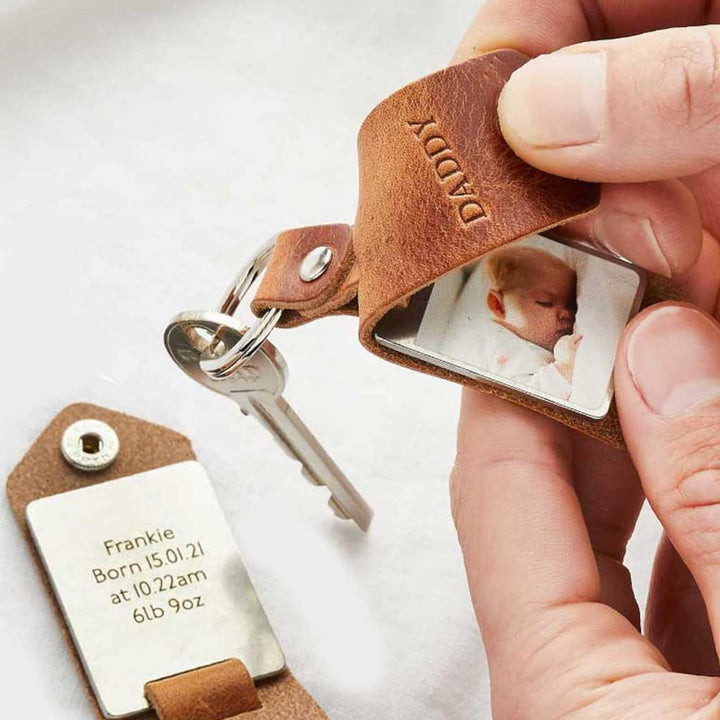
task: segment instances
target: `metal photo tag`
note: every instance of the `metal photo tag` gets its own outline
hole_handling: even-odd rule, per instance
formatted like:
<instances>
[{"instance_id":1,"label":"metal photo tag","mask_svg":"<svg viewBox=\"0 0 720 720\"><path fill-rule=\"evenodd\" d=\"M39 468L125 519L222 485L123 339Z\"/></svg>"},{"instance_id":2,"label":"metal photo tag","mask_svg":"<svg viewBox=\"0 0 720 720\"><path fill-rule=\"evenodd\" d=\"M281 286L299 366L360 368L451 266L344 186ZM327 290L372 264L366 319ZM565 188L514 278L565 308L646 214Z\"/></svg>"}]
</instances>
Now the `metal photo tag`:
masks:
<instances>
[{"instance_id":1,"label":"metal photo tag","mask_svg":"<svg viewBox=\"0 0 720 720\"><path fill-rule=\"evenodd\" d=\"M189 461L35 500L28 505L25 516L103 714L109 718L125 717L148 710L143 686L148 682L232 658L240 658L255 679L280 672L285 666L283 654L245 569L233 537L204 469L198 462Z\"/></svg>"},{"instance_id":2,"label":"metal photo tag","mask_svg":"<svg viewBox=\"0 0 720 720\"><path fill-rule=\"evenodd\" d=\"M624 327L640 306L647 282L645 271L627 261L609 256L585 245L544 235L533 235L488 252L479 261L445 275L434 284L415 295L407 310L389 313L378 325L377 342L438 366L557 405L593 419L602 419L609 411L613 395L612 376L617 348Z\"/></svg>"},{"instance_id":3,"label":"metal photo tag","mask_svg":"<svg viewBox=\"0 0 720 720\"><path fill-rule=\"evenodd\" d=\"M442 353L481 370L489 379L597 419L607 415L612 396L612 374L617 346L623 329L638 307L645 285L645 274L631 264L604 256L586 247L537 235L490 252L462 277L449 277L436 284L418 333L416 344L428 348L442 344ZM440 327L432 320L440 310L446 322ZM448 310L445 305L451 296L453 302ZM452 285L461 279L461 286Z\"/></svg>"}]
</instances>

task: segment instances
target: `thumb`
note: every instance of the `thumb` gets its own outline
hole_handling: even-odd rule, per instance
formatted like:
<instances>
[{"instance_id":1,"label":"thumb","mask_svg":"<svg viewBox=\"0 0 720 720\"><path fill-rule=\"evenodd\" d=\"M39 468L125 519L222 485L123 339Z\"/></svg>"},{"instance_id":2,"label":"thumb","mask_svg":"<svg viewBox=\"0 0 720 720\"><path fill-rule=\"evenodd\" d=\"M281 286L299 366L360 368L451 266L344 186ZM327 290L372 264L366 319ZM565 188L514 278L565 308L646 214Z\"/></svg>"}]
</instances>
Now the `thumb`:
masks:
<instances>
[{"instance_id":1,"label":"thumb","mask_svg":"<svg viewBox=\"0 0 720 720\"><path fill-rule=\"evenodd\" d=\"M584 43L530 60L512 75L500 97L499 112L503 135L514 151L531 165L555 174L598 182L642 182L699 173L720 161L720 25L702 27L674 28L621 39Z\"/></svg>"},{"instance_id":2,"label":"thumb","mask_svg":"<svg viewBox=\"0 0 720 720\"><path fill-rule=\"evenodd\" d=\"M720 650L720 325L706 313L690 305L663 303L641 313L629 325L620 344L615 373L616 401L628 448L640 476L646 496L666 530L668 536L694 577L705 601L716 647Z\"/></svg>"}]
</instances>

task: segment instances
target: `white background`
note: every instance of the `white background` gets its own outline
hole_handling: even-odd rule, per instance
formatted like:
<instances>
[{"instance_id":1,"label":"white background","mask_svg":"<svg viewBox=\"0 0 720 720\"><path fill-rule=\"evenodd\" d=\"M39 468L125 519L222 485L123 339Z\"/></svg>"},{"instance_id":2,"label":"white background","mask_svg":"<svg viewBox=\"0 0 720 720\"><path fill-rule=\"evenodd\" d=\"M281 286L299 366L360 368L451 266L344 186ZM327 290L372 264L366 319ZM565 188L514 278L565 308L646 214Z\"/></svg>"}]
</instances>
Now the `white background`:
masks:
<instances>
[{"instance_id":1,"label":"white background","mask_svg":"<svg viewBox=\"0 0 720 720\"><path fill-rule=\"evenodd\" d=\"M0 379L0 467L6 476L52 417L69 402L91 401L170 426L188 435L211 477L291 669L334 720L470 719L490 716L487 671L449 510L447 479L453 461L460 386L382 362L358 345L356 318L334 317L273 335L292 369L287 398L373 505L377 515L368 536L330 515L324 490L311 487L259 426L241 415L230 402L194 384L176 369L161 346L164 325L178 310L214 307L234 272L260 243L279 229L354 220L357 196L356 133L365 115L393 90L445 66L476 9L477 0L364 0L360 2L246 0L17 0L4 4L0 24L0 198L0 302L4 311ZM0 503L0 666L4 714L78 720L94 717L5 498ZM646 511L628 553L639 597L644 601L657 524Z\"/></svg>"}]
</instances>

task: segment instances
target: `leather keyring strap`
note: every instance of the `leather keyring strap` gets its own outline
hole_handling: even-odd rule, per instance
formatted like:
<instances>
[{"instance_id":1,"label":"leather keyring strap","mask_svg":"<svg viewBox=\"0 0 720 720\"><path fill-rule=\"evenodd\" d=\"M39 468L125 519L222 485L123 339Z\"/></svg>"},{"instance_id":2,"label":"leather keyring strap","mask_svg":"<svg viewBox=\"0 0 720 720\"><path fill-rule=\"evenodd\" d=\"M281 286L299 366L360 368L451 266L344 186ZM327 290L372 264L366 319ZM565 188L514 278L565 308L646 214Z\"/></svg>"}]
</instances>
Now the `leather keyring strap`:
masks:
<instances>
[{"instance_id":1,"label":"leather keyring strap","mask_svg":"<svg viewBox=\"0 0 720 720\"><path fill-rule=\"evenodd\" d=\"M147 684L145 688L147 698L153 707L159 720L226 720L240 716L244 720L327 720L327 716L287 668L280 675L254 682L240 659L231 659L227 661Z\"/></svg>"},{"instance_id":2,"label":"leather keyring strap","mask_svg":"<svg viewBox=\"0 0 720 720\"><path fill-rule=\"evenodd\" d=\"M33 500L188 460L195 460L189 438L168 428L101 407L87 404L76 404L67 407L55 417L9 476L6 489L10 504L39 572L48 597L98 718L103 717L79 658L63 615L30 533L25 514L26 506ZM150 720L223 720L240 715L245 720L328 720L327 715L287 669L278 675L253 682L240 658L226 661L149 683L145 687L146 695L155 709L134 717ZM113 465L101 472L87 473L73 468L61 457L60 444L64 430L73 423L84 418L93 418L109 424L119 436L121 451Z\"/></svg>"},{"instance_id":3,"label":"leather keyring strap","mask_svg":"<svg viewBox=\"0 0 720 720\"><path fill-rule=\"evenodd\" d=\"M275 247L250 309L258 316L271 307L284 309L277 327L293 328L326 315L359 315L359 340L367 350L391 362L496 395L539 412L614 447L625 447L614 402L606 418L597 421L526 395L441 368L378 344L372 334L378 323L391 309L405 307L415 293L452 271L477 261L487 252L515 240L565 224L594 210L599 203L600 186L550 175L529 166L512 152L500 132L497 110L499 95L510 74L530 58L514 50L502 50L472 58L417 80L395 92L375 107L363 122L358 135L359 176L359 203L354 225L332 224L290 229L278 234ZM322 244L333 248L333 258L324 274L310 283L300 279L300 263L307 253ZM681 290L669 280L651 274L643 305L684 298Z\"/></svg>"},{"instance_id":4,"label":"leather keyring strap","mask_svg":"<svg viewBox=\"0 0 720 720\"><path fill-rule=\"evenodd\" d=\"M239 659L233 659L178 675L147 683L145 687L146 696L158 715L159 720L223 720L258 709L261 705L254 682L245 665Z\"/></svg>"}]
</instances>

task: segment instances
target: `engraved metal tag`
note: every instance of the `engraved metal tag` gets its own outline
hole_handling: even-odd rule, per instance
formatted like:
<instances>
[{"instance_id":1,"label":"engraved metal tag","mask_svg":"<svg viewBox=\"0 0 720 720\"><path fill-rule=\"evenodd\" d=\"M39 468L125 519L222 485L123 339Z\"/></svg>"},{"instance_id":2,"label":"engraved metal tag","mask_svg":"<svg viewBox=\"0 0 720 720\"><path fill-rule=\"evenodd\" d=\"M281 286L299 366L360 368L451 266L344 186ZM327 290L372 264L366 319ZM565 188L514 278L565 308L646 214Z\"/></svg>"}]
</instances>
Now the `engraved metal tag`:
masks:
<instances>
[{"instance_id":1,"label":"engraved metal tag","mask_svg":"<svg viewBox=\"0 0 720 720\"><path fill-rule=\"evenodd\" d=\"M207 475L200 463L189 461L32 501L26 511L28 523L104 716L111 718L125 717L148 709L143 687L147 682L232 658L240 658L255 679L281 672L286 662L250 580Z\"/></svg>"}]
</instances>

